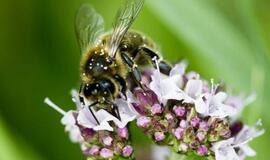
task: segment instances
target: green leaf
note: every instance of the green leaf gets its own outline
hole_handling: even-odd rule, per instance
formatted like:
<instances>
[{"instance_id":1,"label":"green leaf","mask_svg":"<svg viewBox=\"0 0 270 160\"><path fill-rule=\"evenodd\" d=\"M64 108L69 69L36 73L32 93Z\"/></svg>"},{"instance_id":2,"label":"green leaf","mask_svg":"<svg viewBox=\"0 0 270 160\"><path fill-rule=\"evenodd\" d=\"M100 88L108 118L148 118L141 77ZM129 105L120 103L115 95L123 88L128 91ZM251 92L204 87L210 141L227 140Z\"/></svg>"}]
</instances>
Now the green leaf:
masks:
<instances>
[{"instance_id":1,"label":"green leaf","mask_svg":"<svg viewBox=\"0 0 270 160\"><path fill-rule=\"evenodd\" d=\"M17 137L10 133L5 125L2 120L0 115L0 143L1 141L0 150L0 159L3 160L26 160L24 159L31 160L41 160L41 157L34 152L33 151L27 144L23 142Z\"/></svg>"}]
</instances>

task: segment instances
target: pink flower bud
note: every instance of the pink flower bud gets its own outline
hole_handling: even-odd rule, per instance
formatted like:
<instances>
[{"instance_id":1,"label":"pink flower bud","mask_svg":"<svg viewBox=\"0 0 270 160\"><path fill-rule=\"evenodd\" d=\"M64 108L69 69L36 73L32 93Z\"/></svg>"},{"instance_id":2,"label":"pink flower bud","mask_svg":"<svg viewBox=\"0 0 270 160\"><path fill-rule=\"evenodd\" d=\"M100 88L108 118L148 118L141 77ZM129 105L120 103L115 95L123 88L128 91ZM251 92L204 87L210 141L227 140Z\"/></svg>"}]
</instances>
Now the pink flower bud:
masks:
<instances>
[{"instance_id":1,"label":"pink flower bud","mask_svg":"<svg viewBox=\"0 0 270 160\"><path fill-rule=\"evenodd\" d=\"M133 148L129 145L128 145L124 147L122 153L123 156L125 157L129 157L133 152Z\"/></svg>"},{"instance_id":2,"label":"pink flower bud","mask_svg":"<svg viewBox=\"0 0 270 160\"><path fill-rule=\"evenodd\" d=\"M184 129L179 127L175 129L177 130L174 131L174 134L178 140L182 138L183 137Z\"/></svg>"},{"instance_id":3,"label":"pink flower bud","mask_svg":"<svg viewBox=\"0 0 270 160\"><path fill-rule=\"evenodd\" d=\"M167 120L173 120L174 118L170 113L166 113L166 115L165 116Z\"/></svg>"},{"instance_id":4,"label":"pink flower bud","mask_svg":"<svg viewBox=\"0 0 270 160\"><path fill-rule=\"evenodd\" d=\"M200 121L199 128L203 130L208 131L209 127L208 123L203 121L201 123Z\"/></svg>"},{"instance_id":5,"label":"pink flower bud","mask_svg":"<svg viewBox=\"0 0 270 160\"><path fill-rule=\"evenodd\" d=\"M180 117L183 117L184 116L186 112L185 107L180 106L176 106L174 109L175 114Z\"/></svg>"},{"instance_id":6,"label":"pink flower bud","mask_svg":"<svg viewBox=\"0 0 270 160\"><path fill-rule=\"evenodd\" d=\"M100 156L103 158L109 158L113 157L113 151L109 149L105 148L102 148L100 152Z\"/></svg>"},{"instance_id":7,"label":"pink flower bud","mask_svg":"<svg viewBox=\"0 0 270 160\"><path fill-rule=\"evenodd\" d=\"M200 122L200 118L196 117L194 117L190 120L192 121L190 122L193 127L198 127L198 126Z\"/></svg>"},{"instance_id":8,"label":"pink flower bud","mask_svg":"<svg viewBox=\"0 0 270 160\"><path fill-rule=\"evenodd\" d=\"M206 137L207 132L205 131L198 131L196 135L196 137L197 137L199 141L203 141Z\"/></svg>"},{"instance_id":9,"label":"pink flower bud","mask_svg":"<svg viewBox=\"0 0 270 160\"><path fill-rule=\"evenodd\" d=\"M156 141L160 141L164 140L165 136L163 132L155 132L154 135Z\"/></svg>"},{"instance_id":10,"label":"pink flower bud","mask_svg":"<svg viewBox=\"0 0 270 160\"><path fill-rule=\"evenodd\" d=\"M117 131L118 135L122 138L128 139L129 135L128 129L125 127L123 128L118 128Z\"/></svg>"},{"instance_id":11,"label":"pink flower bud","mask_svg":"<svg viewBox=\"0 0 270 160\"><path fill-rule=\"evenodd\" d=\"M109 136L105 136L107 137L103 137L102 140L103 144L107 146L111 146L112 144L113 139Z\"/></svg>"},{"instance_id":12,"label":"pink flower bud","mask_svg":"<svg viewBox=\"0 0 270 160\"><path fill-rule=\"evenodd\" d=\"M199 155L206 155L208 153L208 149L205 145L201 145L201 147L200 145L197 151Z\"/></svg>"},{"instance_id":13,"label":"pink flower bud","mask_svg":"<svg viewBox=\"0 0 270 160\"><path fill-rule=\"evenodd\" d=\"M91 155L98 155L99 151L99 147L95 145L94 145L90 148L89 153Z\"/></svg>"},{"instance_id":14,"label":"pink flower bud","mask_svg":"<svg viewBox=\"0 0 270 160\"><path fill-rule=\"evenodd\" d=\"M187 128L188 124L186 120L181 120L179 126L182 128Z\"/></svg>"},{"instance_id":15,"label":"pink flower bud","mask_svg":"<svg viewBox=\"0 0 270 160\"><path fill-rule=\"evenodd\" d=\"M160 104L154 104L151 109L151 113L155 115L155 114L159 114L162 113L163 109Z\"/></svg>"},{"instance_id":16,"label":"pink flower bud","mask_svg":"<svg viewBox=\"0 0 270 160\"><path fill-rule=\"evenodd\" d=\"M138 118L137 121L137 125L140 127L145 128L149 127L151 120L151 118L150 117L142 116Z\"/></svg>"},{"instance_id":17,"label":"pink flower bud","mask_svg":"<svg viewBox=\"0 0 270 160\"><path fill-rule=\"evenodd\" d=\"M184 143L181 143L178 148L179 150L179 151L183 152L187 152L188 148L188 145Z\"/></svg>"}]
</instances>

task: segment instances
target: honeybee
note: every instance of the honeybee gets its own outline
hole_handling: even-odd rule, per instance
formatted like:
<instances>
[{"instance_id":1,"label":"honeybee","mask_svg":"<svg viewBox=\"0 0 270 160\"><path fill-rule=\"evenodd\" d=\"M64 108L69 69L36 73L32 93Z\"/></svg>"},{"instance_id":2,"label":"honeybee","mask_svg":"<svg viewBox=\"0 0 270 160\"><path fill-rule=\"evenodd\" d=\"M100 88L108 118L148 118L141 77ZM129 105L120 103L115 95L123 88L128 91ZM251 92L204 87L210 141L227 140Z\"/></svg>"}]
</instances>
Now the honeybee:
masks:
<instances>
[{"instance_id":1,"label":"honeybee","mask_svg":"<svg viewBox=\"0 0 270 160\"><path fill-rule=\"evenodd\" d=\"M112 102L121 95L125 95L127 88L127 78L132 76L138 87L145 88L141 82L141 74L140 69L146 65L149 64L157 65L164 74L168 74L171 69L170 65L161 59L160 55L155 52L155 44L148 38L141 33L133 31L129 31L129 29L143 7L144 0L127 0L123 7L119 10L114 23L113 30L106 33L104 31L104 21L101 15L97 13L93 7L89 4L82 5L78 11L75 22L76 34L81 52L80 73L81 80L80 95L80 100L82 104L85 104L85 99L92 103L88 106L96 121L99 123L93 113L92 108L98 109L102 108L113 114L121 120L117 106Z\"/></svg>"}]
</instances>

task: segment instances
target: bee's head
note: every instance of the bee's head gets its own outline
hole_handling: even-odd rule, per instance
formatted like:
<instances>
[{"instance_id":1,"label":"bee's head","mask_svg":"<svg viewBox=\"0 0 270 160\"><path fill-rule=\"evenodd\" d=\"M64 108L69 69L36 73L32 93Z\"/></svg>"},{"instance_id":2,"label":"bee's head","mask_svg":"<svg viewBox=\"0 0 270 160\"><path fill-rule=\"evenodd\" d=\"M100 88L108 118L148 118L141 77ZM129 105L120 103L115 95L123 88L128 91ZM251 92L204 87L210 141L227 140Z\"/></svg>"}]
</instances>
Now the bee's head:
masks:
<instances>
[{"instance_id":1,"label":"bee's head","mask_svg":"<svg viewBox=\"0 0 270 160\"><path fill-rule=\"evenodd\" d=\"M116 90L116 86L115 85L111 80L107 79L104 79L97 82L98 83L89 84L85 84L84 89L83 87L83 92L84 96L88 99L93 99L97 100L101 98L110 99L114 94Z\"/></svg>"}]
</instances>

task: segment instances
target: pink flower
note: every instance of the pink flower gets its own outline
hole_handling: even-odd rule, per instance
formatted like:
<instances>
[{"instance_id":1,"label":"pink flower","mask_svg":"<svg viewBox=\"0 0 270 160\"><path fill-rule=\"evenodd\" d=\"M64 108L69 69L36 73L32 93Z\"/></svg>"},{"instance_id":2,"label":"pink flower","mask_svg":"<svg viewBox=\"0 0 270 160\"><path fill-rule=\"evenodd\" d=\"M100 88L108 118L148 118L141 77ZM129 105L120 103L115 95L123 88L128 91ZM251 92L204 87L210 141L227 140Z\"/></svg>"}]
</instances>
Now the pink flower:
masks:
<instances>
[{"instance_id":1,"label":"pink flower","mask_svg":"<svg viewBox=\"0 0 270 160\"><path fill-rule=\"evenodd\" d=\"M105 144L107 146L111 146L112 144L113 139L109 136L105 136L107 137L103 137L102 140L103 144Z\"/></svg>"},{"instance_id":2,"label":"pink flower","mask_svg":"<svg viewBox=\"0 0 270 160\"><path fill-rule=\"evenodd\" d=\"M151 118L150 117L142 116L138 118L137 121L137 125L140 127L145 128L149 127L151 120Z\"/></svg>"},{"instance_id":3,"label":"pink flower","mask_svg":"<svg viewBox=\"0 0 270 160\"><path fill-rule=\"evenodd\" d=\"M151 109L151 113L155 115L155 114L159 114L162 113L163 110L160 104L154 104Z\"/></svg>"},{"instance_id":4,"label":"pink flower","mask_svg":"<svg viewBox=\"0 0 270 160\"><path fill-rule=\"evenodd\" d=\"M155 132L154 135L156 141L161 141L165 139L165 136L163 132Z\"/></svg>"},{"instance_id":5,"label":"pink flower","mask_svg":"<svg viewBox=\"0 0 270 160\"><path fill-rule=\"evenodd\" d=\"M125 157L129 157L133 152L133 148L129 145L128 145L124 147L122 153L123 156Z\"/></svg>"},{"instance_id":6,"label":"pink flower","mask_svg":"<svg viewBox=\"0 0 270 160\"><path fill-rule=\"evenodd\" d=\"M123 128L118 128L117 131L118 135L122 138L128 139L129 135L128 129L125 127Z\"/></svg>"},{"instance_id":7,"label":"pink flower","mask_svg":"<svg viewBox=\"0 0 270 160\"><path fill-rule=\"evenodd\" d=\"M194 117L190 120L192 121L190 122L193 127L198 127L200 123L200 118L196 117Z\"/></svg>"},{"instance_id":8,"label":"pink flower","mask_svg":"<svg viewBox=\"0 0 270 160\"><path fill-rule=\"evenodd\" d=\"M176 106L174 109L175 114L180 117L183 117L184 116L186 111L185 112L185 107L180 106Z\"/></svg>"},{"instance_id":9,"label":"pink flower","mask_svg":"<svg viewBox=\"0 0 270 160\"><path fill-rule=\"evenodd\" d=\"M174 131L174 135L175 135L177 139L181 139L183 137L184 129L179 127L175 129L177 130Z\"/></svg>"},{"instance_id":10,"label":"pink flower","mask_svg":"<svg viewBox=\"0 0 270 160\"><path fill-rule=\"evenodd\" d=\"M100 152L100 156L103 158L109 158L113 157L113 151L109 149L105 148L102 148Z\"/></svg>"},{"instance_id":11,"label":"pink flower","mask_svg":"<svg viewBox=\"0 0 270 160\"><path fill-rule=\"evenodd\" d=\"M97 155L99 152L99 147L95 145L94 145L90 148L89 153L91 155Z\"/></svg>"},{"instance_id":12,"label":"pink flower","mask_svg":"<svg viewBox=\"0 0 270 160\"><path fill-rule=\"evenodd\" d=\"M206 155L208 153L208 149L205 145L201 145L201 147L200 145L197 151L199 155Z\"/></svg>"}]
</instances>

